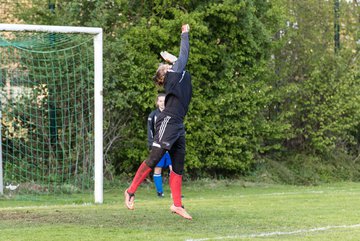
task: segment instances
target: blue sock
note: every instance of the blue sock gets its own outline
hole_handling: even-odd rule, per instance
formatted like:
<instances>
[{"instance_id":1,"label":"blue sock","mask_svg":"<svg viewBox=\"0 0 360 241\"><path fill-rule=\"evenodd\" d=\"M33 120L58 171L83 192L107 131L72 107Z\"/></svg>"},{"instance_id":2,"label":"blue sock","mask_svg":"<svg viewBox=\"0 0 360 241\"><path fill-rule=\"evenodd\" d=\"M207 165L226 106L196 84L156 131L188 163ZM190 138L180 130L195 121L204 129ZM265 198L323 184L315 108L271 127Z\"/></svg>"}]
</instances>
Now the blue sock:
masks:
<instances>
[{"instance_id":1,"label":"blue sock","mask_svg":"<svg viewBox=\"0 0 360 241\"><path fill-rule=\"evenodd\" d=\"M162 175L160 174L154 174L153 177L154 182L157 192L163 193L162 177Z\"/></svg>"}]
</instances>

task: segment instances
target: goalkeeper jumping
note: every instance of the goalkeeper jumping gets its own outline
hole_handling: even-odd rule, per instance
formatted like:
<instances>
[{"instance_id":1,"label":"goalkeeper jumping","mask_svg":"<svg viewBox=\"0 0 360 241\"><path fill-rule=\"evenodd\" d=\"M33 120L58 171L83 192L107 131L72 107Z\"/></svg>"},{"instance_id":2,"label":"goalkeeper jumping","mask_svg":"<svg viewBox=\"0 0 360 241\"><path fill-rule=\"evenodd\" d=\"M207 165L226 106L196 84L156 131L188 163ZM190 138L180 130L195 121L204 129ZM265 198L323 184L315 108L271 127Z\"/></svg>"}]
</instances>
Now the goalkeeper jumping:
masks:
<instances>
[{"instance_id":1,"label":"goalkeeper jumping","mask_svg":"<svg viewBox=\"0 0 360 241\"><path fill-rule=\"evenodd\" d=\"M134 208L135 193L138 187L160 160L167 150L169 152L172 162L172 170L170 173L170 178L169 183L172 195L173 203L170 208L172 212L191 220L192 218L187 212L182 204L181 194L182 184L182 175L184 170L185 152L185 130L183 122L189 106L192 95L191 75L185 69L188 60L189 52L189 32L190 28L188 24L182 26L180 50L179 57L173 65L167 64L161 64L158 68L154 80L157 85L164 86L166 96L165 101L165 109L160 113L156 123L156 128L154 140L148 159L142 162L136 173L130 186L124 193L125 199L125 204L128 209L133 210ZM166 60L171 62L170 58Z\"/></svg>"}]
</instances>

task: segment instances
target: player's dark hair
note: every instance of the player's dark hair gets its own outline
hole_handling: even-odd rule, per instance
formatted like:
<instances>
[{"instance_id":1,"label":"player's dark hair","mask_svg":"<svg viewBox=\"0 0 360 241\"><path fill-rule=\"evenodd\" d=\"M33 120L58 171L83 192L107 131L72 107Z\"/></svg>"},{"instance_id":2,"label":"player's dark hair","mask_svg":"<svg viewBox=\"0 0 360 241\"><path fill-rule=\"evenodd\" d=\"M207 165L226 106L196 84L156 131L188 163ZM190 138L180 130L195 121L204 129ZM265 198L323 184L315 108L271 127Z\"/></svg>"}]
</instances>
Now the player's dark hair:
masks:
<instances>
[{"instance_id":1,"label":"player's dark hair","mask_svg":"<svg viewBox=\"0 0 360 241\"><path fill-rule=\"evenodd\" d=\"M155 104L158 108L157 101L158 101L160 97L166 97L166 94L164 93L158 93L158 94L155 100Z\"/></svg>"}]
</instances>

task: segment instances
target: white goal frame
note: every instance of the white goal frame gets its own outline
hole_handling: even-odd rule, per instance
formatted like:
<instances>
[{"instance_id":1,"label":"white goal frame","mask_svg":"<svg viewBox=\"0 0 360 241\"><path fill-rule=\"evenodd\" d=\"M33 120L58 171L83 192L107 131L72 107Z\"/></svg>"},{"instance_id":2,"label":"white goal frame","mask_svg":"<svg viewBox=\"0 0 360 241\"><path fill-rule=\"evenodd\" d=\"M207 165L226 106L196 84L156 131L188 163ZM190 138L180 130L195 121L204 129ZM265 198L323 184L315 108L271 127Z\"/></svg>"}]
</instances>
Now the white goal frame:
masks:
<instances>
[{"instance_id":1,"label":"white goal frame","mask_svg":"<svg viewBox=\"0 0 360 241\"><path fill-rule=\"evenodd\" d=\"M88 27L53 26L47 25L36 25L14 24L0 24L0 31L27 32L39 32L62 33L80 33L93 35L94 51L94 133L94 195L95 203L103 203L103 32L102 28ZM0 144L0 194L3 194L4 185L3 184L3 169L1 143ZM1 109L0 111L0 119L1 117ZM1 132L0 133L0 139L1 137ZM1 125L0 130L1 131Z\"/></svg>"}]
</instances>

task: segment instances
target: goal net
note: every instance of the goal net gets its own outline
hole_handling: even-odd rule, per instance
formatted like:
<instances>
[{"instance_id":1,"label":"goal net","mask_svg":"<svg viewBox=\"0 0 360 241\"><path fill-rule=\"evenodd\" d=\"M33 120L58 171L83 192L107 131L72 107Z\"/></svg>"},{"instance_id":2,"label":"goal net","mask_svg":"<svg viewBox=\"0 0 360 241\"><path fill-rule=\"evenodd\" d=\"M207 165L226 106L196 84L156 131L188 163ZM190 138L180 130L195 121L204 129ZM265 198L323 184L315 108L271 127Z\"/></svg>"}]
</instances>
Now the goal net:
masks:
<instances>
[{"instance_id":1,"label":"goal net","mask_svg":"<svg viewBox=\"0 0 360 241\"><path fill-rule=\"evenodd\" d=\"M15 191L19 193L73 193L94 190L95 202L102 203L102 74L102 30L98 28L93 28L23 25L12 25L0 24L0 75L1 119L0 180L0 194Z\"/></svg>"}]
</instances>

